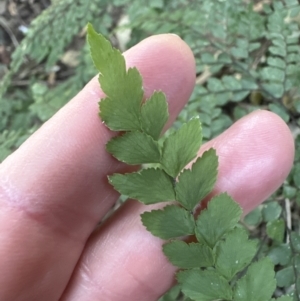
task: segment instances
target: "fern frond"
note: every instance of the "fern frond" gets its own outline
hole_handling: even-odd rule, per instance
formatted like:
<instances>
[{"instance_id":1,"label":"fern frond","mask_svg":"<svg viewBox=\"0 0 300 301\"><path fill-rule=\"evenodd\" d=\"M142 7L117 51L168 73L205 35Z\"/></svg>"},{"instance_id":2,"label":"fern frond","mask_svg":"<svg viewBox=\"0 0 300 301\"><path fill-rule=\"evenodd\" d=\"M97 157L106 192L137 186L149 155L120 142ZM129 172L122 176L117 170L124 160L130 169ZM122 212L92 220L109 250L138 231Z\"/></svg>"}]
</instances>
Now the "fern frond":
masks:
<instances>
[{"instance_id":1,"label":"fern frond","mask_svg":"<svg viewBox=\"0 0 300 301\"><path fill-rule=\"evenodd\" d=\"M3 79L0 85L0 95L4 94L8 87L14 74L16 74L24 61L24 57L27 56L39 63L46 58L46 68L51 68L56 62L62 54L65 48L72 40L75 35L85 26L88 21L92 21L102 13L106 12L106 1L102 0L63 0L56 1L47 9L43 13L33 20L25 37L12 55L12 61L10 65L10 69Z\"/></svg>"},{"instance_id":2,"label":"fern frond","mask_svg":"<svg viewBox=\"0 0 300 301\"><path fill-rule=\"evenodd\" d=\"M265 8L264 14L255 10L253 6L241 0L227 1L205 0L205 1L189 3L182 1L177 1L171 5L163 12L155 12L150 8L143 10L144 15L131 12L133 23L146 31L159 32L159 27L169 28L183 37L190 45L196 56L197 72L208 72L209 76L204 82L203 87L198 90L198 94L202 99L214 97L216 105L223 105L230 101L240 101L244 99L253 91L259 91L268 99L276 101L293 88L295 88L294 82L295 74L299 69L300 60L298 42L300 32L299 23L299 2L294 0L274 1ZM141 23L144 19L156 20L152 22ZM226 73L226 76L220 77L220 73Z\"/></svg>"}]
</instances>

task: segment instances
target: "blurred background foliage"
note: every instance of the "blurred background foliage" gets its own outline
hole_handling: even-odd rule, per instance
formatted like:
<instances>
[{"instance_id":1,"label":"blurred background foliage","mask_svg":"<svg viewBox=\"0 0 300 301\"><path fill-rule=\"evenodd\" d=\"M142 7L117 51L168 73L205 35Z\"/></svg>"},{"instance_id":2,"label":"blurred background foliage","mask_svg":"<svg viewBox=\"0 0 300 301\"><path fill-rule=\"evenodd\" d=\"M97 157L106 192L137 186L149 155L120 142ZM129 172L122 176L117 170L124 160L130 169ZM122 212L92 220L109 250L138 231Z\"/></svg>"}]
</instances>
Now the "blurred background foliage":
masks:
<instances>
[{"instance_id":1,"label":"blurred background foliage","mask_svg":"<svg viewBox=\"0 0 300 301\"><path fill-rule=\"evenodd\" d=\"M300 5L298 0L252 0L116 0L7 0L0 3L0 163L30 135L81 89L96 72L92 64L85 41L85 24L91 22L97 31L107 36L115 46L123 51L150 35L168 32L176 33L189 44L195 55L197 67L196 84L192 97L174 124L174 129L195 115L201 116L205 140L211 139L226 129L235 121L254 110L265 109L275 112L288 124L295 138L296 152L294 168L282 187L265 203L248 215L242 224L261 245L257 257L267 254L275 262L278 285L276 297L286 293L294 295L294 300L299 300L300 286L300 229L299 225L300 187L300 51L299 43ZM160 300L183 300L179 290L176 286Z\"/></svg>"}]
</instances>

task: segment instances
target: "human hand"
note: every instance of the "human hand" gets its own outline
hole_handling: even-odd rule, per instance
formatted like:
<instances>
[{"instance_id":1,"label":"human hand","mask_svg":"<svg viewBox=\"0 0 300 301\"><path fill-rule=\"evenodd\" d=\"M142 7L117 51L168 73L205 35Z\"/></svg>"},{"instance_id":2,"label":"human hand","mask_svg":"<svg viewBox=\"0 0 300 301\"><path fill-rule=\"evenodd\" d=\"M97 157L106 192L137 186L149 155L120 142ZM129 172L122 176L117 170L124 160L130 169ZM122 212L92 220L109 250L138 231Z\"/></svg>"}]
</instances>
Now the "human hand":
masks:
<instances>
[{"instance_id":1,"label":"human hand","mask_svg":"<svg viewBox=\"0 0 300 301\"><path fill-rule=\"evenodd\" d=\"M103 96L96 77L86 87L16 151L0 165L0 300L7 301L101 301L132 301L136 300L153 301L166 291L173 281L174 269L164 256L161 249L162 241L154 237L142 226L139 215L146 207L136 201L126 201L101 227L95 228L99 222L118 199L118 195L107 182L107 174L128 171L128 167L116 161L105 151L105 144L113 134L100 121L98 115L98 100ZM279 187L289 172L293 162L294 150L293 139L287 126L277 115L264 111L256 111L239 121L221 135L203 146L198 154L211 147L215 148L219 157L219 174L214 193L226 191L248 212L264 200ZM128 66L137 66L144 79L145 95L149 96L155 90L163 90L167 96L171 118L170 125L187 101L194 86L195 65L191 50L175 35L159 35L145 40L125 53Z\"/></svg>"}]
</instances>

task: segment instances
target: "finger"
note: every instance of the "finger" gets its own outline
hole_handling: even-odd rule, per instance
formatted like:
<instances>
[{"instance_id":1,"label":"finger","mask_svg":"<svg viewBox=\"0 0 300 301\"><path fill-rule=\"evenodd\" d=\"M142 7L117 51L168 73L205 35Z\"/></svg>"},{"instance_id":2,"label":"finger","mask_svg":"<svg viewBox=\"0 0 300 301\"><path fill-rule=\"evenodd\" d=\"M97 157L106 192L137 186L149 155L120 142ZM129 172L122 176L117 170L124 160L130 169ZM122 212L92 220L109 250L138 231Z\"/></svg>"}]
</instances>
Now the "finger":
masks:
<instances>
[{"instance_id":1,"label":"finger","mask_svg":"<svg viewBox=\"0 0 300 301\"><path fill-rule=\"evenodd\" d=\"M5 259L0 262L0 288L0 300L57 300L66 285L87 238L100 220L116 200L118 196L107 182L107 175L117 171L124 171L124 167L105 152L105 143L110 139L112 134L100 121L98 115L98 101L102 95L96 77L84 89L37 132L17 151L0 166L0 232L0 257ZM195 76L194 58L188 46L175 35L162 35L147 39L127 52L125 55L128 66L136 66L141 72L144 78L146 97L155 89L161 89L165 91L168 99L172 121L187 101L193 88Z\"/></svg>"},{"instance_id":2,"label":"finger","mask_svg":"<svg viewBox=\"0 0 300 301\"><path fill-rule=\"evenodd\" d=\"M241 120L233 127L217 138L209 142L202 148L202 152L212 147L218 149L219 163L219 170L218 179L213 194L219 193L226 190L234 199L238 201L244 210L245 214L252 210L270 196L283 182L292 168L294 156L294 140L288 127L277 114L266 111L255 111L247 117ZM249 133L248 138L245 133Z\"/></svg>"},{"instance_id":3,"label":"finger","mask_svg":"<svg viewBox=\"0 0 300 301\"><path fill-rule=\"evenodd\" d=\"M154 237L142 226L139 215L145 210L150 211L154 206L145 207L136 201L129 201L118 210L115 215L111 218L91 236L64 296L60 301L87 301L91 300L130 301L140 300L147 301L157 300L173 283L175 268L168 263L161 250L162 241ZM256 111L236 123L224 133L201 148L200 154L205 150L211 147L215 147L219 157L219 175L214 193L226 191L247 211L260 203L277 189L291 169L294 153L293 139L288 128L282 120L272 113L264 111Z\"/></svg>"}]
</instances>

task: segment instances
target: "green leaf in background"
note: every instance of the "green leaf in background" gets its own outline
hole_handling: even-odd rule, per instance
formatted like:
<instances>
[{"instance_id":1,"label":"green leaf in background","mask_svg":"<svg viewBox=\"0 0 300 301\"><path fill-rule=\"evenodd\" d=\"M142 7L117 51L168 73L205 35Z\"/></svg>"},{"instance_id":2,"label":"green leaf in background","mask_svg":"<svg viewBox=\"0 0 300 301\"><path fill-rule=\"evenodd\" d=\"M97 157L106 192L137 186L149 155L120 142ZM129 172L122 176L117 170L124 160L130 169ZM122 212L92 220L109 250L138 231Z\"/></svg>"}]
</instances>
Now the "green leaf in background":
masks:
<instances>
[{"instance_id":1,"label":"green leaf in background","mask_svg":"<svg viewBox=\"0 0 300 301\"><path fill-rule=\"evenodd\" d=\"M276 301L293 301L293 297L287 296L283 296L281 297L276 299ZM274 300L275 301L275 299L273 299L270 301Z\"/></svg>"},{"instance_id":2,"label":"green leaf in background","mask_svg":"<svg viewBox=\"0 0 300 301\"><path fill-rule=\"evenodd\" d=\"M163 128L168 120L169 115L168 110L168 103L167 105L165 94L161 92L154 92L150 98L143 105L141 109L141 125L144 132L151 136L154 140L158 140Z\"/></svg>"},{"instance_id":3,"label":"green leaf in background","mask_svg":"<svg viewBox=\"0 0 300 301\"><path fill-rule=\"evenodd\" d=\"M282 219L278 219L280 220L277 220L267 223L267 227L266 231L268 236L275 241L279 243L282 243L284 238L285 228L285 221Z\"/></svg>"},{"instance_id":4,"label":"green leaf in background","mask_svg":"<svg viewBox=\"0 0 300 301\"><path fill-rule=\"evenodd\" d=\"M277 104L272 103L270 104L269 105L269 109L273 112L280 116L285 122L288 122L290 119L290 117L288 113L285 108L281 105L277 105Z\"/></svg>"},{"instance_id":5,"label":"green leaf in background","mask_svg":"<svg viewBox=\"0 0 300 301\"><path fill-rule=\"evenodd\" d=\"M172 241L172 242L165 244L163 247L164 254L168 257L169 261L174 265L180 268L188 269L195 268L210 267L214 265L214 260L212 250L208 246L197 243L192 243L188 244L182 241Z\"/></svg>"},{"instance_id":6,"label":"green leaf in background","mask_svg":"<svg viewBox=\"0 0 300 301\"><path fill-rule=\"evenodd\" d=\"M273 55L280 56L284 58L286 56L286 52L284 48L282 48L273 46L269 48L269 50Z\"/></svg>"},{"instance_id":7,"label":"green leaf in background","mask_svg":"<svg viewBox=\"0 0 300 301\"><path fill-rule=\"evenodd\" d=\"M139 172L130 173L126 174L115 174L109 177L109 181L119 193L134 199L136 199L146 204L152 204L160 202L169 201L175 200L175 194L171 177L164 172L163 170L159 169L150 168L148 169L144 169Z\"/></svg>"},{"instance_id":8,"label":"green leaf in background","mask_svg":"<svg viewBox=\"0 0 300 301\"><path fill-rule=\"evenodd\" d=\"M262 211L260 207L257 207L249 213L244 217L244 221L247 225L252 226L256 226L262 222Z\"/></svg>"},{"instance_id":9,"label":"green leaf in background","mask_svg":"<svg viewBox=\"0 0 300 301\"><path fill-rule=\"evenodd\" d=\"M158 8L162 9L164 6L164 1L162 0L153 0L149 3L152 8Z\"/></svg>"},{"instance_id":10,"label":"green leaf in background","mask_svg":"<svg viewBox=\"0 0 300 301\"><path fill-rule=\"evenodd\" d=\"M265 204L262 211L263 218L265 222L268 222L277 220L280 216L282 211L282 207L280 206L278 202L270 202L266 204Z\"/></svg>"},{"instance_id":11,"label":"green leaf in background","mask_svg":"<svg viewBox=\"0 0 300 301\"><path fill-rule=\"evenodd\" d=\"M285 72L281 69L274 67L264 67L266 68L262 68L261 73L262 79L266 80L275 81L283 82L285 78Z\"/></svg>"},{"instance_id":12,"label":"green leaf in background","mask_svg":"<svg viewBox=\"0 0 300 301\"><path fill-rule=\"evenodd\" d=\"M280 287L288 288L289 287L295 283L295 275L294 271L293 266L289 266L287 267L282 269L277 272L276 275L277 286Z\"/></svg>"},{"instance_id":13,"label":"green leaf in background","mask_svg":"<svg viewBox=\"0 0 300 301\"><path fill-rule=\"evenodd\" d=\"M137 131L132 132L127 132L121 136L111 139L106 145L107 151L120 161L124 162L128 164L133 165L151 163L159 163L160 161L161 155L158 143L154 141L152 137Z\"/></svg>"},{"instance_id":14,"label":"green leaf in background","mask_svg":"<svg viewBox=\"0 0 300 301\"><path fill-rule=\"evenodd\" d=\"M223 84L222 81L216 78L212 77L213 78L209 78L207 82L207 89L208 87L209 91L214 92L221 92L225 90L226 90L226 89Z\"/></svg>"},{"instance_id":15,"label":"green leaf in background","mask_svg":"<svg viewBox=\"0 0 300 301\"><path fill-rule=\"evenodd\" d=\"M296 188L289 185L284 185L283 188L283 194L285 198L289 198L290 199L295 197L297 193L297 189Z\"/></svg>"},{"instance_id":16,"label":"green leaf in background","mask_svg":"<svg viewBox=\"0 0 300 301\"><path fill-rule=\"evenodd\" d=\"M158 300L159 301L172 301L177 300L178 295L179 297L180 291L180 286L178 285L176 285L173 287Z\"/></svg>"},{"instance_id":17,"label":"green leaf in background","mask_svg":"<svg viewBox=\"0 0 300 301\"><path fill-rule=\"evenodd\" d=\"M246 275L237 281L236 286L234 293L234 301L269 301L271 298L276 287L276 283L275 279L274 266L268 258L265 258L251 264L248 269Z\"/></svg>"},{"instance_id":18,"label":"green leaf in background","mask_svg":"<svg viewBox=\"0 0 300 301\"><path fill-rule=\"evenodd\" d=\"M198 118L194 118L187 123L183 125L180 129L168 136L164 142L162 153L162 158L161 163L167 173L171 176L175 178L178 174L189 162L195 158L200 147L202 140L201 130L201 126L200 122Z\"/></svg>"},{"instance_id":19,"label":"green leaf in background","mask_svg":"<svg viewBox=\"0 0 300 301\"><path fill-rule=\"evenodd\" d=\"M233 76L223 76L222 79L224 85L227 90L233 90L231 91L238 90L242 89L241 81L240 81Z\"/></svg>"},{"instance_id":20,"label":"green leaf in background","mask_svg":"<svg viewBox=\"0 0 300 301\"><path fill-rule=\"evenodd\" d=\"M100 102L100 117L111 130L119 131L124 130L140 130L140 108L143 97L142 79L141 76L136 68L130 68L127 72L126 70L125 59L119 51L111 46L110 42L105 39L102 35L96 33L91 24L88 24L88 41L90 46L92 58L96 67L100 72L99 80L102 90L108 96Z\"/></svg>"},{"instance_id":21,"label":"green leaf in background","mask_svg":"<svg viewBox=\"0 0 300 301\"><path fill-rule=\"evenodd\" d=\"M231 280L235 275L246 267L250 263L254 256L257 250L256 242L248 239L248 236L245 230L241 228L236 228L230 232L226 235L225 240L220 242L216 247L216 263L215 265L218 272L223 275L226 279Z\"/></svg>"},{"instance_id":22,"label":"green leaf in background","mask_svg":"<svg viewBox=\"0 0 300 301\"><path fill-rule=\"evenodd\" d=\"M283 84L279 83L271 82L273 83L266 83L261 86L268 92L268 93L272 95L276 98L281 98L283 96L284 92L284 88ZM274 108L272 105L271 108Z\"/></svg>"},{"instance_id":23,"label":"green leaf in background","mask_svg":"<svg viewBox=\"0 0 300 301\"><path fill-rule=\"evenodd\" d=\"M224 234L228 232L235 227L241 217L242 211L241 207L226 193L223 193L219 195L214 197L208 204L207 209L203 210L200 214L196 222L196 234L197 238L200 243L206 243L209 247L213 248L218 241L222 238Z\"/></svg>"},{"instance_id":24,"label":"green leaf in background","mask_svg":"<svg viewBox=\"0 0 300 301\"><path fill-rule=\"evenodd\" d=\"M193 300L205 301L220 300L232 300L232 290L227 280L214 271L193 269L180 272L177 275L177 281L181 284L182 290L185 295Z\"/></svg>"},{"instance_id":25,"label":"green leaf in background","mask_svg":"<svg viewBox=\"0 0 300 301\"><path fill-rule=\"evenodd\" d=\"M210 149L203 154L192 166L191 170L185 169L180 175L178 181L175 188L176 192L176 199L182 206L191 211L193 211L194 207L206 196L211 192L215 184L217 176L218 158L214 149Z\"/></svg>"},{"instance_id":26,"label":"green leaf in background","mask_svg":"<svg viewBox=\"0 0 300 301\"><path fill-rule=\"evenodd\" d=\"M290 236L291 242L293 248L296 252L300 253L300 236L299 234L295 232L291 232Z\"/></svg>"},{"instance_id":27,"label":"green leaf in background","mask_svg":"<svg viewBox=\"0 0 300 301\"><path fill-rule=\"evenodd\" d=\"M276 246L271 249L268 254L268 256L272 261L274 265L280 264L282 266L286 265L290 262L292 253L291 252L290 245L286 244L282 244L277 246Z\"/></svg>"},{"instance_id":28,"label":"green leaf in background","mask_svg":"<svg viewBox=\"0 0 300 301\"><path fill-rule=\"evenodd\" d=\"M274 57L270 56L267 60L267 64L270 66L279 68L284 69L286 68L286 64L285 61L278 57Z\"/></svg>"},{"instance_id":29,"label":"green leaf in background","mask_svg":"<svg viewBox=\"0 0 300 301\"><path fill-rule=\"evenodd\" d=\"M160 210L153 210L150 212L146 212L141 215L143 225L155 236L159 237L163 239L169 239L184 236L190 235L194 234L195 223L192 215L186 210L175 205L169 205Z\"/></svg>"},{"instance_id":30,"label":"green leaf in background","mask_svg":"<svg viewBox=\"0 0 300 301\"><path fill-rule=\"evenodd\" d=\"M250 95L250 91L244 91L240 92L236 92L232 94L231 101L233 101L237 102L241 101L247 97L248 95L249 93Z\"/></svg>"},{"instance_id":31,"label":"green leaf in background","mask_svg":"<svg viewBox=\"0 0 300 301\"><path fill-rule=\"evenodd\" d=\"M296 187L300 189L300 162L297 162L294 167L293 170L293 180L296 186Z\"/></svg>"},{"instance_id":32,"label":"green leaf in background","mask_svg":"<svg viewBox=\"0 0 300 301\"><path fill-rule=\"evenodd\" d=\"M248 49L233 47L231 50L231 54L237 58L248 58L249 54L247 50Z\"/></svg>"}]
</instances>

